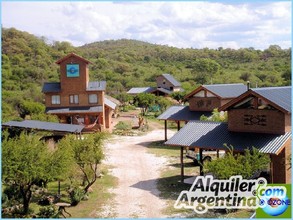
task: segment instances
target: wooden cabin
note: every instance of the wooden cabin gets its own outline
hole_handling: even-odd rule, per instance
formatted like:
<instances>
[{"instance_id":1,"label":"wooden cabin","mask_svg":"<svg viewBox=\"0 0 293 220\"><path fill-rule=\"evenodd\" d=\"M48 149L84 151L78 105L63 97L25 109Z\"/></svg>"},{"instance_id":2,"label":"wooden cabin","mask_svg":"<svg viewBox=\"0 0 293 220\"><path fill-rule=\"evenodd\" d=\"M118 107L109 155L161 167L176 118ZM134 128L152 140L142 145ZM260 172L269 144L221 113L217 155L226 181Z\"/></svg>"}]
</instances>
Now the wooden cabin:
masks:
<instances>
[{"instance_id":1,"label":"wooden cabin","mask_svg":"<svg viewBox=\"0 0 293 220\"><path fill-rule=\"evenodd\" d=\"M116 106L117 105L105 97L106 83L105 81L89 81L89 70L88 66L91 62L73 53L72 53L55 62L60 66L60 82L48 83L44 83L42 91L45 95L46 113L50 114L57 115L61 123L76 124L86 125L84 131L99 131L105 128L110 130L111 124L111 120L113 112Z\"/></svg>"},{"instance_id":2,"label":"wooden cabin","mask_svg":"<svg viewBox=\"0 0 293 220\"><path fill-rule=\"evenodd\" d=\"M243 84L215 84L213 85L202 85L197 88L190 93L185 96L184 99L189 102L189 105L190 111L212 111L216 108L218 108L232 100L233 98L237 97L246 91L247 91L247 86Z\"/></svg>"},{"instance_id":3,"label":"wooden cabin","mask_svg":"<svg viewBox=\"0 0 293 220\"><path fill-rule=\"evenodd\" d=\"M253 89L248 91L220 108L219 110L228 111L228 131L233 132L258 133L260 137L262 134L283 135L287 133L291 133L291 87L272 87L268 88L263 88ZM271 174L272 182L277 183L291 183L291 172L288 158L291 157L291 139L284 141L283 146L274 154L270 154L271 160Z\"/></svg>"}]
</instances>

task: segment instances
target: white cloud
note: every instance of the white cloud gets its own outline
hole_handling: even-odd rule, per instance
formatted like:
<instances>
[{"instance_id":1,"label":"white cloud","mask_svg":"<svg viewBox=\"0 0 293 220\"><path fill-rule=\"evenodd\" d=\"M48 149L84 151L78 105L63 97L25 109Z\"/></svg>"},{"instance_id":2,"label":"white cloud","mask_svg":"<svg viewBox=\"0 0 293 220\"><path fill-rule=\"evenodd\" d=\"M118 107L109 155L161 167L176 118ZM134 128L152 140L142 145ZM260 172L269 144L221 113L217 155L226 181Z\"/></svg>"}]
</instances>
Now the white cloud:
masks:
<instances>
[{"instance_id":1,"label":"white cloud","mask_svg":"<svg viewBox=\"0 0 293 220\"><path fill-rule=\"evenodd\" d=\"M259 3L249 2L239 2L232 4L226 2L199 2L194 2L79 2L2 2L2 23L4 27L13 27L40 36L44 36L52 40L61 41L68 41L75 45L80 45L103 40L127 38L141 40L154 43L187 48L188 47L198 48L207 47L213 48L224 47L238 48L243 47L253 47L263 49L273 44L278 44L283 48L288 48L291 44L291 2L264 2Z\"/></svg>"}]
</instances>

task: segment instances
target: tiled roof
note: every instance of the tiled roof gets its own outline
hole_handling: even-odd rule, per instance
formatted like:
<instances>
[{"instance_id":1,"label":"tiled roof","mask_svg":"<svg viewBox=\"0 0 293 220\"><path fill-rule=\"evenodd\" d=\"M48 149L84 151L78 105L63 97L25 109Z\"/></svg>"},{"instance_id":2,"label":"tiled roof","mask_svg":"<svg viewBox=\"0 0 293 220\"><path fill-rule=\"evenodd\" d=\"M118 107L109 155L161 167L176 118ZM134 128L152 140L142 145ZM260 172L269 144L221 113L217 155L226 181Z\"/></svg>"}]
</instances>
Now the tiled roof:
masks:
<instances>
[{"instance_id":1,"label":"tiled roof","mask_svg":"<svg viewBox=\"0 0 293 220\"><path fill-rule=\"evenodd\" d=\"M42 90L43 93L54 92L61 92L61 86L59 82L55 82L51 83L44 83Z\"/></svg>"},{"instance_id":2,"label":"tiled roof","mask_svg":"<svg viewBox=\"0 0 293 220\"><path fill-rule=\"evenodd\" d=\"M265 98L279 106L289 112L291 112L291 86L286 86L288 87L276 87L260 88L252 89L254 92Z\"/></svg>"},{"instance_id":3,"label":"tiled roof","mask_svg":"<svg viewBox=\"0 0 293 220\"><path fill-rule=\"evenodd\" d=\"M34 120L25 120L21 122L15 121L10 121L1 125L4 127L15 127L32 129L43 130L52 131L67 132L72 133L81 132L81 130L85 127L82 125L78 125L66 124L58 123L46 122Z\"/></svg>"},{"instance_id":4,"label":"tiled roof","mask_svg":"<svg viewBox=\"0 0 293 220\"><path fill-rule=\"evenodd\" d=\"M95 81L93 82L89 82L86 90L89 91L105 91L106 89L106 81Z\"/></svg>"},{"instance_id":5,"label":"tiled roof","mask_svg":"<svg viewBox=\"0 0 293 220\"><path fill-rule=\"evenodd\" d=\"M133 87L135 88L131 88L127 93L129 94L133 94L146 93L150 93L155 91L157 89L153 87Z\"/></svg>"},{"instance_id":6,"label":"tiled roof","mask_svg":"<svg viewBox=\"0 0 293 220\"><path fill-rule=\"evenodd\" d=\"M103 111L103 110L102 106L94 106L92 107L47 107L46 109L46 113L53 114L60 113L58 114L71 113L87 113L89 112L94 113L98 113Z\"/></svg>"},{"instance_id":7,"label":"tiled roof","mask_svg":"<svg viewBox=\"0 0 293 220\"><path fill-rule=\"evenodd\" d=\"M168 74L162 74L162 76L170 82L173 86L178 87L182 85L172 76L173 75Z\"/></svg>"},{"instance_id":8,"label":"tiled roof","mask_svg":"<svg viewBox=\"0 0 293 220\"><path fill-rule=\"evenodd\" d=\"M221 84L207 85L203 85L203 87L215 94L223 98L231 98L236 97L242 94L247 91L247 86L243 84L239 83L240 84Z\"/></svg>"},{"instance_id":9,"label":"tiled roof","mask_svg":"<svg viewBox=\"0 0 293 220\"><path fill-rule=\"evenodd\" d=\"M180 121L184 121L199 120L202 115L209 116L211 115L211 112L194 112L189 110L189 106L171 106L163 113L159 116L156 118L160 120Z\"/></svg>"},{"instance_id":10,"label":"tiled roof","mask_svg":"<svg viewBox=\"0 0 293 220\"><path fill-rule=\"evenodd\" d=\"M105 105L106 105L112 109L115 109L117 105L109 99L108 98L104 98L104 101Z\"/></svg>"},{"instance_id":11,"label":"tiled roof","mask_svg":"<svg viewBox=\"0 0 293 220\"><path fill-rule=\"evenodd\" d=\"M242 151L245 149L254 147L260 150L260 152L271 154L278 154L281 150L288 139L291 138L291 132L288 132L283 135L265 134L249 133L233 132L229 132L227 123L210 122L196 121L191 121L176 133L173 137L168 140L165 144L170 145L178 146L199 147L205 149L227 149L223 144L232 145L235 150Z\"/></svg>"}]
</instances>

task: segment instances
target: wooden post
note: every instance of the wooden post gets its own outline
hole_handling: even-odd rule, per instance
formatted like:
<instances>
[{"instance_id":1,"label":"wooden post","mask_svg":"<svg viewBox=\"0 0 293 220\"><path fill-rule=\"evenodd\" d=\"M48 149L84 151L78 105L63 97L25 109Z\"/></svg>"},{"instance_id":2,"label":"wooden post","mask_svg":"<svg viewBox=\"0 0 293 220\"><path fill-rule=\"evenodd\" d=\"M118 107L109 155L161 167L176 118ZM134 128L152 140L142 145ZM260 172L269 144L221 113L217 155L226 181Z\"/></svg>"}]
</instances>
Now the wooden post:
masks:
<instances>
[{"instance_id":1,"label":"wooden post","mask_svg":"<svg viewBox=\"0 0 293 220\"><path fill-rule=\"evenodd\" d=\"M217 158L219 158L219 150L217 150Z\"/></svg>"},{"instance_id":2,"label":"wooden post","mask_svg":"<svg viewBox=\"0 0 293 220\"><path fill-rule=\"evenodd\" d=\"M165 141L167 141L167 120L165 120L164 128L165 130Z\"/></svg>"},{"instance_id":3,"label":"wooden post","mask_svg":"<svg viewBox=\"0 0 293 220\"><path fill-rule=\"evenodd\" d=\"M181 171L181 183L184 183L184 170L183 155L183 147L181 147L180 150L180 157Z\"/></svg>"},{"instance_id":4,"label":"wooden post","mask_svg":"<svg viewBox=\"0 0 293 220\"><path fill-rule=\"evenodd\" d=\"M203 150L201 147L199 151L200 166L200 175L203 176L203 155L202 152L203 154Z\"/></svg>"},{"instance_id":5,"label":"wooden post","mask_svg":"<svg viewBox=\"0 0 293 220\"><path fill-rule=\"evenodd\" d=\"M177 129L179 132L180 128L180 121L177 121Z\"/></svg>"},{"instance_id":6,"label":"wooden post","mask_svg":"<svg viewBox=\"0 0 293 220\"><path fill-rule=\"evenodd\" d=\"M60 180L58 180L58 195L61 195L61 187Z\"/></svg>"}]
</instances>

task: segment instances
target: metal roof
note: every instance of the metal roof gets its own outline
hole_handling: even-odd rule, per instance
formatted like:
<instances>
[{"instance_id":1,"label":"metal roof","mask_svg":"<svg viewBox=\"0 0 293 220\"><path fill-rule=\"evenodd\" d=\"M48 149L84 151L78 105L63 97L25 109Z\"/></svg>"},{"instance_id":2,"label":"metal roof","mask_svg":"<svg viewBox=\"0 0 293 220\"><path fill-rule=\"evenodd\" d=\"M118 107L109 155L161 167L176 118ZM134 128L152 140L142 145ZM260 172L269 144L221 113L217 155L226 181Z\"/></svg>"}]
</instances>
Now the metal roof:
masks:
<instances>
[{"instance_id":1,"label":"metal roof","mask_svg":"<svg viewBox=\"0 0 293 220\"><path fill-rule=\"evenodd\" d=\"M84 127L83 125L79 125L65 124L58 123L46 122L34 120L25 120L21 122L15 121L10 121L3 124L1 125L4 127L15 127L31 129L43 130L50 131L66 132L73 133L81 132Z\"/></svg>"},{"instance_id":2,"label":"metal roof","mask_svg":"<svg viewBox=\"0 0 293 220\"><path fill-rule=\"evenodd\" d=\"M182 85L172 76L173 75L168 74L162 74L162 76L170 82L173 86L178 87Z\"/></svg>"},{"instance_id":3,"label":"metal roof","mask_svg":"<svg viewBox=\"0 0 293 220\"><path fill-rule=\"evenodd\" d=\"M163 113L159 116L156 118L160 120L180 121L184 121L199 120L202 115L209 116L211 115L211 112L201 112L197 111L197 112L189 110L189 106L171 106Z\"/></svg>"},{"instance_id":4,"label":"metal roof","mask_svg":"<svg viewBox=\"0 0 293 220\"><path fill-rule=\"evenodd\" d=\"M288 87L274 87L260 88L252 89L254 92L267 99L289 112L291 112L291 86L286 86Z\"/></svg>"},{"instance_id":5,"label":"metal roof","mask_svg":"<svg viewBox=\"0 0 293 220\"><path fill-rule=\"evenodd\" d=\"M75 113L96 113L103 112L103 110L102 106L93 106L91 107L47 107L46 109L46 113L52 114L56 114Z\"/></svg>"},{"instance_id":6,"label":"metal roof","mask_svg":"<svg viewBox=\"0 0 293 220\"><path fill-rule=\"evenodd\" d=\"M283 135L265 134L250 133L232 132L228 132L228 124L226 123L195 121L191 121L177 132L173 137L168 140L165 144L178 146L197 147L205 149L227 149L223 144L232 145L235 150L242 151L245 149L254 147L260 150L260 152L271 154L278 154L288 139L291 138L291 132L288 132Z\"/></svg>"},{"instance_id":7,"label":"metal roof","mask_svg":"<svg viewBox=\"0 0 293 220\"><path fill-rule=\"evenodd\" d=\"M166 94L170 94L173 92L169 90L164 88L158 88L154 91L159 91L164 93Z\"/></svg>"},{"instance_id":8,"label":"metal roof","mask_svg":"<svg viewBox=\"0 0 293 220\"><path fill-rule=\"evenodd\" d=\"M59 82L51 82L53 83L46 82L48 83L44 83L42 90L43 93L52 92L61 92L61 86Z\"/></svg>"},{"instance_id":9,"label":"metal roof","mask_svg":"<svg viewBox=\"0 0 293 220\"><path fill-rule=\"evenodd\" d=\"M93 82L89 82L86 90L89 91L102 91L106 90L106 81L95 81Z\"/></svg>"},{"instance_id":10,"label":"metal roof","mask_svg":"<svg viewBox=\"0 0 293 220\"><path fill-rule=\"evenodd\" d=\"M108 98L104 98L105 105L106 105L112 109L115 109L117 105L109 99Z\"/></svg>"},{"instance_id":11,"label":"metal roof","mask_svg":"<svg viewBox=\"0 0 293 220\"><path fill-rule=\"evenodd\" d=\"M223 98L231 98L236 97L242 94L247 91L247 86L243 84L239 83L240 84L219 84L207 85L203 85L203 87L215 94Z\"/></svg>"},{"instance_id":12,"label":"metal roof","mask_svg":"<svg viewBox=\"0 0 293 220\"><path fill-rule=\"evenodd\" d=\"M135 88L131 88L127 93L129 94L133 94L146 93L150 93L155 91L157 89L153 87L133 87Z\"/></svg>"}]
</instances>

